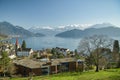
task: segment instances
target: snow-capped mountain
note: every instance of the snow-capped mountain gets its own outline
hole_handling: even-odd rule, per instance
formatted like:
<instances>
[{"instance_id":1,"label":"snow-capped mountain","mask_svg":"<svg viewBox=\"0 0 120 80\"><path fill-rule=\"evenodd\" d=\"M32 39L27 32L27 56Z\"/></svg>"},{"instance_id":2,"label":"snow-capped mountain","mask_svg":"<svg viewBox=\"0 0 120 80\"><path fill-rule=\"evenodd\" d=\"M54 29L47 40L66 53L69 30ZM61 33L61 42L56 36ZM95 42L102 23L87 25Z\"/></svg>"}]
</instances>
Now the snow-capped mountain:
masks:
<instances>
[{"instance_id":1,"label":"snow-capped mountain","mask_svg":"<svg viewBox=\"0 0 120 80\"><path fill-rule=\"evenodd\" d=\"M46 29L52 30L55 29L49 26L45 26L43 27L32 27L28 29L32 30L31 29L35 30Z\"/></svg>"},{"instance_id":2,"label":"snow-capped mountain","mask_svg":"<svg viewBox=\"0 0 120 80\"><path fill-rule=\"evenodd\" d=\"M30 31L34 33L42 33L46 35L47 37L47 35L50 36L51 35L52 36L60 32L58 31L57 31L53 28L49 26L45 26L47 27L34 27L27 29Z\"/></svg>"},{"instance_id":3,"label":"snow-capped mountain","mask_svg":"<svg viewBox=\"0 0 120 80\"><path fill-rule=\"evenodd\" d=\"M48 26L42 27L33 27L28 30L35 33L42 33L46 35L55 35L62 32L72 30L74 29L83 30L90 28L102 28L110 26L115 26L109 23L103 23L101 24L94 24L96 25L90 24L76 24L70 25L66 25L55 27Z\"/></svg>"},{"instance_id":4,"label":"snow-capped mountain","mask_svg":"<svg viewBox=\"0 0 120 80\"><path fill-rule=\"evenodd\" d=\"M58 26L58 28L55 29L62 30L67 30L78 29L83 30L90 27L92 24L75 24L71 25L61 26Z\"/></svg>"},{"instance_id":5,"label":"snow-capped mountain","mask_svg":"<svg viewBox=\"0 0 120 80\"><path fill-rule=\"evenodd\" d=\"M71 25L68 25L55 27L48 26L40 27L32 27L28 29L30 31L34 33L42 33L46 35L55 35L61 32L62 32L74 29L78 29L83 30L87 28L90 28L88 27L92 25L90 24L75 24Z\"/></svg>"}]
</instances>

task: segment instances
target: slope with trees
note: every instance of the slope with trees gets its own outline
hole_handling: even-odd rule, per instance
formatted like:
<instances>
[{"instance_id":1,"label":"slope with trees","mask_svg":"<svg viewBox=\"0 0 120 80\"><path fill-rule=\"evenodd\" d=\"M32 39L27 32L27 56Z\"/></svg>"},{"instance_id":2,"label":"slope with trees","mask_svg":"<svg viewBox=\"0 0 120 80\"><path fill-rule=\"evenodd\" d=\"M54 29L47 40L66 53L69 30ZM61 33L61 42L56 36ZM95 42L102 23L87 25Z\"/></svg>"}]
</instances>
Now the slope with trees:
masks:
<instances>
[{"instance_id":1,"label":"slope with trees","mask_svg":"<svg viewBox=\"0 0 120 80\"><path fill-rule=\"evenodd\" d=\"M109 38L105 36L101 35L96 35L88 37L82 39L80 42L80 43L78 47L79 52L85 54L86 56L86 58L91 58L87 60L90 60L91 65L95 65L96 67L96 72L98 72L100 68L99 67L101 62L100 62L102 58L106 56L106 54L109 54L110 52L110 50L109 50L112 46L112 39Z\"/></svg>"}]
</instances>

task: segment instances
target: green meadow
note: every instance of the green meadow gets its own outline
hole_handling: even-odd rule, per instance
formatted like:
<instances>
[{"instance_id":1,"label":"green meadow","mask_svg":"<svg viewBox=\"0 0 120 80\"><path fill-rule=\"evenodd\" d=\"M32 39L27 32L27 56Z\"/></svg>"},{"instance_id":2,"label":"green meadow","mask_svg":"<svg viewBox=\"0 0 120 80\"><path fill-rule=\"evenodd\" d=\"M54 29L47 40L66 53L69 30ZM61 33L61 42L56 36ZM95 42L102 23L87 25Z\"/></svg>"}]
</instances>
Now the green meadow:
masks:
<instances>
[{"instance_id":1,"label":"green meadow","mask_svg":"<svg viewBox=\"0 0 120 80\"><path fill-rule=\"evenodd\" d=\"M51 75L41 76L36 76L32 77L32 80L120 80L120 69L108 69L106 70L102 70L98 72L90 71L79 73L81 72L68 72ZM29 77L26 77L22 78L12 78L8 80L29 80Z\"/></svg>"}]
</instances>

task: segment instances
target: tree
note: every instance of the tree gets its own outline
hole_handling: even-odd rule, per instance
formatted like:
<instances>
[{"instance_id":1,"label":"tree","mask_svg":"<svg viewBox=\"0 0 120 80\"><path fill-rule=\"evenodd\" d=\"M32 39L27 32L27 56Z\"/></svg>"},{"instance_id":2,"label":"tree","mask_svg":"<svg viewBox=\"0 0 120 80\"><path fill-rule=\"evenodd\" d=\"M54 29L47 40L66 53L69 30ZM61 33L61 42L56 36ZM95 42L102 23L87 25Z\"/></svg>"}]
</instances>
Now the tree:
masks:
<instances>
[{"instance_id":1,"label":"tree","mask_svg":"<svg viewBox=\"0 0 120 80\"><path fill-rule=\"evenodd\" d=\"M23 40L22 45L22 49L25 49L26 48L26 44L25 40Z\"/></svg>"},{"instance_id":2,"label":"tree","mask_svg":"<svg viewBox=\"0 0 120 80\"><path fill-rule=\"evenodd\" d=\"M74 50L75 55L79 54L78 53L77 49Z\"/></svg>"},{"instance_id":3,"label":"tree","mask_svg":"<svg viewBox=\"0 0 120 80\"><path fill-rule=\"evenodd\" d=\"M78 53L77 49L75 49L74 52L75 56L79 56Z\"/></svg>"},{"instance_id":4,"label":"tree","mask_svg":"<svg viewBox=\"0 0 120 80\"><path fill-rule=\"evenodd\" d=\"M95 49L92 53L92 55L93 59L92 57L93 63L93 64L98 65L98 69L103 69L108 66L106 65L111 62L110 60L111 54L111 50L108 48L97 48L99 49Z\"/></svg>"},{"instance_id":5,"label":"tree","mask_svg":"<svg viewBox=\"0 0 120 80\"><path fill-rule=\"evenodd\" d=\"M86 57L85 60L86 65L85 69L88 70L94 68L92 67L93 63L93 59L92 55L90 55Z\"/></svg>"},{"instance_id":6,"label":"tree","mask_svg":"<svg viewBox=\"0 0 120 80\"><path fill-rule=\"evenodd\" d=\"M99 35L95 35L93 36L87 37L82 39L79 44L78 49L78 51L86 55L86 57L90 57L90 56L94 59L91 61L96 67L96 72L100 71L99 70L99 66L101 57L105 55L102 55L103 52L99 50L101 50L103 48L111 48L112 46L112 39L108 38L107 36Z\"/></svg>"},{"instance_id":7,"label":"tree","mask_svg":"<svg viewBox=\"0 0 120 80\"><path fill-rule=\"evenodd\" d=\"M52 57L55 58L64 58L65 57L63 53L58 52L54 47L51 51ZM67 54L69 55L68 52Z\"/></svg>"},{"instance_id":8,"label":"tree","mask_svg":"<svg viewBox=\"0 0 120 80\"><path fill-rule=\"evenodd\" d=\"M1 68L2 66L4 77L5 75L5 74L8 70L9 65L10 61L10 57L9 59L7 52L2 52L2 56L1 54L2 58L0 58Z\"/></svg>"},{"instance_id":9,"label":"tree","mask_svg":"<svg viewBox=\"0 0 120 80\"><path fill-rule=\"evenodd\" d=\"M77 49L75 49L74 52L74 56L76 59L80 59L80 53L79 55Z\"/></svg>"},{"instance_id":10,"label":"tree","mask_svg":"<svg viewBox=\"0 0 120 80\"><path fill-rule=\"evenodd\" d=\"M120 60L119 47L119 41L118 40L114 40L113 49L113 59L117 65L115 66L120 67Z\"/></svg>"},{"instance_id":11,"label":"tree","mask_svg":"<svg viewBox=\"0 0 120 80\"><path fill-rule=\"evenodd\" d=\"M119 41L118 40L114 40L113 49L114 54L115 53L119 53Z\"/></svg>"},{"instance_id":12,"label":"tree","mask_svg":"<svg viewBox=\"0 0 120 80\"><path fill-rule=\"evenodd\" d=\"M45 50L47 58L51 59L52 55L51 53L51 49L46 49L46 52Z\"/></svg>"},{"instance_id":13,"label":"tree","mask_svg":"<svg viewBox=\"0 0 120 80\"><path fill-rule=\"evenodd\" d=\"M55 48L53 48L51 49L51 53L53 56L51 57L56 58L57 58L57 52Z\"/></svg>"}]
</instances>

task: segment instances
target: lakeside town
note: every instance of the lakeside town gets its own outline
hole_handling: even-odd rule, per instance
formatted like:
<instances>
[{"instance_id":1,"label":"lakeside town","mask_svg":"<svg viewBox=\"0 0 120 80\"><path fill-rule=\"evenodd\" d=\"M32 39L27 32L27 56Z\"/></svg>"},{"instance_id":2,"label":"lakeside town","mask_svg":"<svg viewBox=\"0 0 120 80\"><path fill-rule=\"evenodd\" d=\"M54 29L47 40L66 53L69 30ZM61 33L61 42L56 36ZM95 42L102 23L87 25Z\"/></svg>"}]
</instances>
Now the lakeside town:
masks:
<instances>
[{"instance_id":1,"label":"lakeside town","mask_svg":"<svg viewBox=\"0 0 120 80\"><path fill-rule=\"evenodd\" d=\"M119 41L117 40L112 41L108 38L106 36L100 35L96 35L89 37L81 40L81 44L79 46L80 49L78 50L82 49L81 52L78 52L77 48L75 51L70 51L69 49L57 47L49 49L38 50L34 50L31 48L27 48L26 45L27 45L24 39L22 43L23 44L19 44L19 38L16 38L15 44L13 44L7 41L4 41L4 40L0 42L0 76L3 77L8 77L12 78L19 77L31 77L28 79L32 79L32 76L39 76L56 74L60 73L71 72L85 72L91 70L95 70L95 72L99 72L99 70L103 70L110 69L119 68L120 66L119 47ZM89 45L85 43L87 42L90 41L89 44L93 43L92 44L92 46L87 46ZM113 45L112 49L108 48L109 45L109 48L112 44ZM83 51L85 52L82 52ZM88 54L85 54L86 53Z\"/></svg>"},{"instance_id":2,"label":"lakeside town","mask_svg":"<svg viewBox=\"0 0 120 80\"><path fill-rule=\"evenodd\" d=\"M0 68L0 76L11 76L9 77L19 76L24 77L32 75L36 76L45 75L55 74L63 72L72 71L76 71L78 70L83 71L84 61L78 58L78 59L76 58L77 52L70 51L69 49L63 48L58 47L50 49L36 50L35 51L31 48L26 48L26 43L24 39L22 44L19 44L19 41L17 37L16 40L15 44L13 44L7 41L1 41L0 44L0 57L1 61ZM2 59L5 54L5 63L2 63ZM9 61L6 60L8 59ZM4 58L3 61L4 62Z\"/></svg>"}]
</instances>

